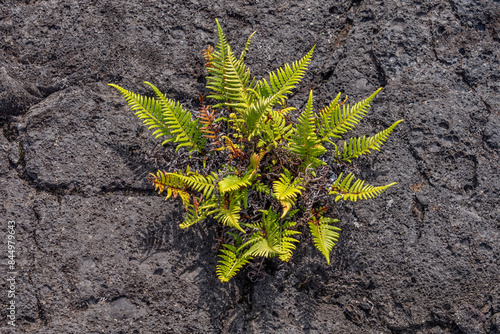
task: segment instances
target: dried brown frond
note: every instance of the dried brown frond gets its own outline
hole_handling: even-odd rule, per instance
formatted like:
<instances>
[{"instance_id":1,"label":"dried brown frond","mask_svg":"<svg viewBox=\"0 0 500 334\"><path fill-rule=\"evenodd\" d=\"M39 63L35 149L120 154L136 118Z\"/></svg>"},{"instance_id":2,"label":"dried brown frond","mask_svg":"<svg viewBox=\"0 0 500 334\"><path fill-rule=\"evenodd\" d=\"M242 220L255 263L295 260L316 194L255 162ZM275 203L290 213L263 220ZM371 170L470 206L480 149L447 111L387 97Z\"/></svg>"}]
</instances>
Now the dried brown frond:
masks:
<instances>
[{"instance_id":1,"label":"dried brown frond","mask_svg":"<svg viewBox=\"0 0 500 334\"><path fill-rule=\"evenodd\" d=\"M203 50L203 54L206 61L205 67L213 67L213 65L211 63L213 59L213 50L214 50L212 46L210 45L209 44L207 48Z\"/></svg>"},{"instance_id":2,"label":"dried brown frond","mask_svg":"<svg viewBox=\"0 0 500 334\"><path fill-rule=\"evenodd\" d=\"M213 124L216 117L214 109L210 112L210 107L206 106L202 106L199 110L199 117L201 123L205 125L200 129L203 134L206 138L214 140L216 145L220 147L224 144L219 140L218 135L220 130L220 126Z\"/></svg>"}]
</instances>

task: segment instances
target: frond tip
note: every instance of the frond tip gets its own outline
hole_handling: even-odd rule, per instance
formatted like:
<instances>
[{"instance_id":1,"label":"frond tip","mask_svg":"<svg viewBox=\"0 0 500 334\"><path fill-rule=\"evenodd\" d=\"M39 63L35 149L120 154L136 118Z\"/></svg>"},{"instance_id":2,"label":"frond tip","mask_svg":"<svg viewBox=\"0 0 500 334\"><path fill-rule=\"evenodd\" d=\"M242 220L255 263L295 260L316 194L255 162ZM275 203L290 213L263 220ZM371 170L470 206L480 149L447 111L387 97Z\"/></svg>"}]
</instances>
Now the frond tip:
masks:
<instances>
[{"instance_id":1,"label":"frond tip","mask_svg":"<svg viewBox=\"0 0 500 334\"><path fill-rule=\"evenodd\" d=\"M397 184L396 182L382 186L378 186L376 187L365 183L365 181L358 179L351 185L354 178L354 174L350 173L342 180L343 173L342 172L331 186L330 195L337 195L334 201L339 201L340 199L347 200L356 201L359 199L364 199L373 198L379 195L384 191L390 187Z\"/></svg>"},{"instance_id":2,"label":"frond tip","mask_svg":"<svg viewBox=\"0 0 500 334\"><path fill-rule=\"evenodd\" d=\"M143 124L148 127L149 130L154 130L153 135L155 139L164 136L172 136L165 119L160 102L154 98L144 96L134 93L114 84L109 84L109 86L116 88L126 100L129 106L138 118L142 120Z\"/></svg>"},{"instance_id":3,"label":"frond tip","mask_svg":"<svg viewBox=\"0 0 500 334\"><path fill-rule=\"evenodd\" d=\"M323 141L330 141L329 138L340 138L340 135L352 130L357 126L364 116L366 116L370 107L371 103L375 97L383 88L380 88L366 99L352 106L345 105L345 101L339 104L340 92L337 96L321 113L320 118L320 131L319 131Z\"/></svg>"},{"instance_id":4,"label":"frond tip","mask_svg":"<svg viewBox=\"0 0 500 334\"><path fill-rule=\"evenodd\" d=\"M292 183L292 178L290 172L285 169L285 174L282 173L279 180L273 182L273 186L274 194L283 206L283 213L281 217L283 218L295 203L298 197L305 188L300 185L304 181L300 178L296 178Z\"/></svg>"},{"instance_id":5,"label":"frond tip","mask_svg":"<svg viewBox=\"0 0 500 334\"><path fill-rule=\"evenodd\" d=\"M308 223L311 233L313 237L315 247L325 256L328 266L330 263L330 253L338 240L339 236L338 231L341 231L341 229L329 224L339 222L339 220L325 217L321 217L319 220L313 219Z\"/></svg>"},{"instance_id":6,"label":"frond tip","mask_svg":"<svg viewBox=\"0 0 500 334\"><path fill-rule=\"evenodd\" d=\"M344 146L342 154L340 158L345 161L349 162L353 159L365 154L371 154L372 150L380 151L381 146L385 143L389 136L397 125L404 120L398 120L388 128L370 137L362 136L364 137L353 138L349 139L348 143L344 141Z\"/></svg>"},{"instance_id":7,"label":"frond tip","mask_svg":"<svg viewBox=\"0 0 500 334\"><path fill-rule=\"evenodd\" d=\"M303 169L306 169L310 165L315 168L326 163L316 158L326 152L326 148L321 145L321 141L317 136L316 131L315 120L316 116L313 111L313 94L311 90L305 110L301 114L298 120L298 124L290 138L288 149L299 156L303 162Z\"/></svg>"},{"instance_id":8,"label":"frond tip","mask_svg":"<svg viewBox=\"0 0 500 334\"><path fill-rule=\"evenodd\" d=\"M220 249L221 253L219 256L220 258L216 271L218 277L221 282L228 282L232 277L236 275L238 271L252 259L252 257L245 254L236 247L228 244L223 244L223 248Z\"/></svg>"}]
</instances>

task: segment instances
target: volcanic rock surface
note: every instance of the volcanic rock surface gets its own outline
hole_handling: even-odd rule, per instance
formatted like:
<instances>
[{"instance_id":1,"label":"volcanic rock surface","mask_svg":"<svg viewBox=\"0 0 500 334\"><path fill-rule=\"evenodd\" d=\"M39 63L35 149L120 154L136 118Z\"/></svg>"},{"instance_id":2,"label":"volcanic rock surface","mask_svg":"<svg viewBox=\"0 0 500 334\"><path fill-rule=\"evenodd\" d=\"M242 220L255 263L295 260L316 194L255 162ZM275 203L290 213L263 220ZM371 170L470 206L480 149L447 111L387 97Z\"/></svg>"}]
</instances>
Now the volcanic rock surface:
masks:
<instances>
[{"instance_id":1,"label":"volcanic rock surface","mask_svg":"<svg viewBox=\"0 0 500 334\"><path fill-rule=\"evenodd\" d=\"M0 4L0 161L1 333L12 333L7 324L7 221L16 221L16 333L500 333L500 3L496 0L409 0L259 1L73 0L33 1L4 0ZM251 32L256 31L246 62L259 78L282 64L301 58L313 45L317 45L310 70L289 103L301 109L311 88L315 94L315 107L322 108L341 90L353 103L384 87L357 133L372 134L404 118L381 152L357 161L361 176L373 184L399 183L376 200L339 204L342 233L329 267L311 243L302 242L289 263L266 261L259 280L252 282L245 270L229 283L221 284L215 276L217 227L201 224L185 231L177 228L184 211L176 200L166 202L152 190L145 177L160 166L175 164L128 108L117 92L105 84L113 83L142 94L149 92L142 81L150 81L172 98L195 110L199 91L206 94L203 49L216 43L214 18L218 18L233 49L239 53Z\"/></svg>"}]
</instances>

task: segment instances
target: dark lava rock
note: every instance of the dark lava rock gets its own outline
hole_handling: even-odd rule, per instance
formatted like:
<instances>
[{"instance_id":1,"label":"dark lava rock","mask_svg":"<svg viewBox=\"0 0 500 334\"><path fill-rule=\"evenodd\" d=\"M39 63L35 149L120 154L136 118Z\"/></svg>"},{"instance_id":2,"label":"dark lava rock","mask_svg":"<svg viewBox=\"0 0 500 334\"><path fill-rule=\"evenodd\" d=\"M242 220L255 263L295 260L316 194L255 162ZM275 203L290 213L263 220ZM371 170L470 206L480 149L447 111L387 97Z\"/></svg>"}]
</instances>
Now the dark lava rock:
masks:
<instances>
[{"instance_id":1,"label":"dark lava rock","mask_svg":"<svg viewBox=\"0 0 500 334\"><path fill-rule=\"evenodd\" d=\"M454 317L457 324L460 330L465 334L478 334L485 333L484 326L486 320L484 315L480 311L476 309L470 305L466 304L461 306L455 313Z\"/></svg>"},{"instance_id":2,"label":"dark lava rock","mask_svg":"<svg viewBox=\"0 0 500 334\"><path fill-rule=\"evenodd\" d=\"M493 315L491 319L491 329L494 334L496 330L496 333L500 333L500 313L497 313Z\"/></svg>"},{"instance_id":3,"label":"dark lava rock","mask_svg":"<svg viewBox=\"0 0 500 334\"><path fill-rule=\"evenodd\" d=\"M6 117L12 115L18 115L26 111L28 107L40 101L42 97L42 95L34 85L24 84L9 75L5 67L0 67L0 116Z\"/></svg>"},{"instance_id":4,"label":"dark lava rock","mask_svg":"<svg viewBox=\"0 0 500 334\"><path fill-rule=\"evenodd\" d=\"M42 102L31 108L28 114L23 146L26 173L37 186L45 188L76 190L93 193L106 189L130 189L145 190L150 188L146 181L146 176L154 168L152 162L148 165L146 160L146 152L152 149L145 146L151 142L150 136L140 123L135 121L134 115L123 108L124 104L118 97L110 98L107 86L91 86L86 88L74 87L52 94Z\"/></svg>"},{"instance_id":5,"label":"dark lava rock","mask_svg":"<svg viewBox=\"0 0 500 334\"><path fill-rule=\"evenodd\" d=\"M9 172L9 162L8 155L10 144L4 136L0 135L0 175L3 175Z\"/></svg>"},{"instance_id":6,"label":"dark lava rock","mask_svg":"<svg viewBox=\"0 0 500 334\"><path fill-rule=\"evenodd\" d=\"M499 114L500 2L488 0L422 0L238 1L226 2L202 0L172 1L103 0L27 1L6 0L0 4L0 126L0 215L4 232L8 221L16 221L17 332L49 333L498 333L500 309L500 189ZM250 267L227 284L220 284L215 276L217 227L205 222L186 231L177 228L183 214L177 201L164 202L144 179L158 168L174 169L176 164L171 145L161 150L116 91L105 84L112 82L139 93L150 93L142 83L147 80L190 109L197 109L198 91L206 94L202 49L215 42L214 19L218 17L234 50L238 53L251 33L257 29L246 61L256 76L303 56L313 45L317 46L308 74L289 102L300 110L310 89L315 92L315 107L321 108L340 91L349 94L352 104L381 86L385 87L356 133L360 135L375 133L399 119L405 119L380 153L355 162L361 177L376 185L398 181L398 185L372 201L338 204L342 233L329 267L305 235L289 264L266 260L256 282ZM6 293L0 295L1 306L9 303ZM0 269L7 272L5 252ZM0 249L6 249L6 238L1 237ZM6 319L6 308L1 307L0 319Z\"/></svg>"}]
</instances>

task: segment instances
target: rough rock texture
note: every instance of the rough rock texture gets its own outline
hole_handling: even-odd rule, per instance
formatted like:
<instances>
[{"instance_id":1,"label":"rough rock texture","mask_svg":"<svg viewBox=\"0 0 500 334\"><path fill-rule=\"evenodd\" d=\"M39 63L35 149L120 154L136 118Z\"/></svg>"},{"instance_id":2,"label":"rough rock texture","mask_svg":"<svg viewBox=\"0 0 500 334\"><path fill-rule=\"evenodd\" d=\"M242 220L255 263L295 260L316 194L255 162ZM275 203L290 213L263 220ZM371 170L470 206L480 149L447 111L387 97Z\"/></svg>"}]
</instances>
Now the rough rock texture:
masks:
<instances>
[{"instance_id":1,"label":"rough rock texture","mask_svg":"<svg viewBox=\"0 0 500 334\"><path fill-rule=\"evenodd\" d=\"M6 235L8 220L16 220L17 333L48 333L500 333L500 3L496 0L455 0L217 1L195 0L186 1L90 0L21 1L7 0L0 3L0 227L1 262L0 327L2 333L12 333L7 324ZM116 92L105 84L112 82L144 94L143 81L151 81L170 96L196 108L197 90L204 92L203 48L214 43L214 18L218 17L233 48L240 50L250 33L257 30L247 61L255 75L264 75L267 71L302 56L314 44L318 45L308 75L291 101L300 108L309 89L314 89L320 107L342 90L355 102L380 86L385 87L358 133L373 133L401 118L406 119L380 153L359 162L363 177L378 185L397 180L399 185L375 200L340 206L343 232L331 266L327 266L313 246L302 243L289 264L268 261L261 281L251 282L244 272L228 284L220 284L215 276L217 228L204 225L185 231L176 227L182 212L174 201L165 203L144 180L159 162L157 145Z\"/></svg>"}]
</instances>

